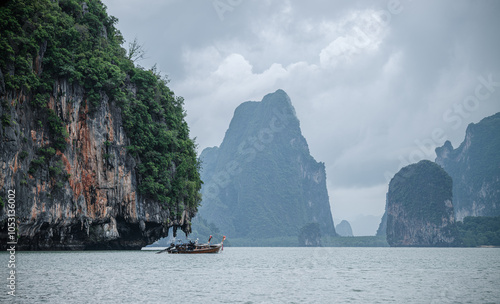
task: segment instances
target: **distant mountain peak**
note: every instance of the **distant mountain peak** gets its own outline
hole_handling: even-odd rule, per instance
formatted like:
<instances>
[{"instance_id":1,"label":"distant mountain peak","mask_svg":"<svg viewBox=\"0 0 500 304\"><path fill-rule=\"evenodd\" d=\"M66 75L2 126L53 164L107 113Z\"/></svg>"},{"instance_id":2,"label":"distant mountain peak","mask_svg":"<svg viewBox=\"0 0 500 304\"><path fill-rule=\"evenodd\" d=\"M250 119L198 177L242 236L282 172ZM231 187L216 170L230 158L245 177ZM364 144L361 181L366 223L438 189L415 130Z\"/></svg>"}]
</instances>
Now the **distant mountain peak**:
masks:
<instances>
[{"instance_id":1,"label":"distant mountain peak","mask_svg":"<svg viewBox=\"0 0 500 304\"><path fill-rule=\"evenodd\" d=\"M210 222L214 223L225 233L237 238L249 239L263 237L285 237L294 241L288 245L296 245L299 230L311 223L318 223L322 235L336 235L331 213L326 185L325 165L315 161L310 154L306 139L302 135L299 122L289 96L282 90L278 90L273 93L267 94L260 102L250 101L240 104L236 109L223 141L218 149L214 148L205 149L201 155L202 162L203 198L200 214Z\"/></svg>"},{"instance_id":2,"label":"distant mountain peak","mask_svg":"<svg viewBox=\"0 0 500 304\"><path fill-rule=\"evenodd\" d=\"M343 220L338 224L336 226L336 231L340 236L347 237L351 237L353 236L353 232L350 224L347 220Z\"/></svg>"}]
</instances>

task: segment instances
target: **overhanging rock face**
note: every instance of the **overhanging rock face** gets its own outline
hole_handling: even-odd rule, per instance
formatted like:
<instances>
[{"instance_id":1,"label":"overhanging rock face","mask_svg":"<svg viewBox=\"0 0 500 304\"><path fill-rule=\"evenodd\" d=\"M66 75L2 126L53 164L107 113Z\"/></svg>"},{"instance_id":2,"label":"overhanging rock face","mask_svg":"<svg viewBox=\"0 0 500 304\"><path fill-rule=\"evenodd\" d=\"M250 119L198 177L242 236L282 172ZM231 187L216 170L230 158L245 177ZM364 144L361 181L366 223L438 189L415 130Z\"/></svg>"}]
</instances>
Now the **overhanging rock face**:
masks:
<instances>
[{"instance_id":1,"label":"overhanging rock face","mask_svg":"<svg viewBox=\"0 0 500 304\"><path fill-rule=\"evenodd\" d=\"M137 249L167 235L169 227L190 233L191 221L201 201L199 167L194 141L190 138L182 99L168 88L167 82L154 68L146 70L136 65L123 47L123 37L115 26L117 19L107 14L105 5L99 0L81 1L26 1L22 5L10 0L0 9L11 21L0 24L3 39L0 53L0 248L5 248L8 235L8 221L15 219L17 249L41 250L90 249ZM15 191L15 208L8 207L5 199L10 191ZM16 214L10 215L7 208Z\"/></svg>"},{"instance_id":2,"label":"overhanging rock face","mask_svg":"<svg viewBox=\"0 0 500 304\"><path fill-rule=\"evenodd\" d=\"M127 153L128 139L124 132L120 108L113 102L104 97L98 109L90 113L81 88L64 80L57 81L48 106L65 122L68 135L64 152L57 150L49 165L42 167L33 173L29 170L30 164L36 157L35 152L47 146L51 140L45 124L38 124L29 106L12 112L16 124L3 129L4 141L0 142L1 189L16 189L16 216L19 239L18 248L22 250L119 249L138 249L167 235L169 227L175 227L190 232L190 220L195 211L185 210L180 215L174 215L160 204L138 195L136 173L136 160ZM53 176L56 169L68 177L63 183L57 185ZM7 225L4 207L0 217L2 221L2 239L6 238ZM29 103L28 96L15 96L19 103Z\"/></svg>"}]
</instances>

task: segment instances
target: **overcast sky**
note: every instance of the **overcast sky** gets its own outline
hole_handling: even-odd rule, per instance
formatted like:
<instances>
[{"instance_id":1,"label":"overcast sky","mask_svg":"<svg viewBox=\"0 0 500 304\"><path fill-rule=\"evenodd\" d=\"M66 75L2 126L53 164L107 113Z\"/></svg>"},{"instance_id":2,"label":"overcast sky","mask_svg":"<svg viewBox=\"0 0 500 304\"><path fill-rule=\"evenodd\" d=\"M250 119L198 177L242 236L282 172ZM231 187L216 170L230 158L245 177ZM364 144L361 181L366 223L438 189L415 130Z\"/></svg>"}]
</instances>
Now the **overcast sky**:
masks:
<instances>
[{"instance_id":1,"label":"overcast sky","mask_svg":"<svg viewBox=\"0 0 500 304\"><path fill-rule=\"evenodd\" d=\"M467 125L500 111L500 1L383 1L189 0L103 0L110 14L120 19L117 26L127 41L125 47L135 38L144 46L147 58L137 63L147 68L155 65L171 79L170 86L176 94L185 98L185 107L192 137L196 137L200 152L206 147L220 145L236 107L247 100L260 101L264 95L282 88L290 95L313 158L326 164L328 189L334 218L337 225L341 219L354 220L361 215L381 216L384 211L388 181L402 166L424 159L435 160L434 148L449 139L455 148L463 141Z\"/></svg>"}]
</instances>

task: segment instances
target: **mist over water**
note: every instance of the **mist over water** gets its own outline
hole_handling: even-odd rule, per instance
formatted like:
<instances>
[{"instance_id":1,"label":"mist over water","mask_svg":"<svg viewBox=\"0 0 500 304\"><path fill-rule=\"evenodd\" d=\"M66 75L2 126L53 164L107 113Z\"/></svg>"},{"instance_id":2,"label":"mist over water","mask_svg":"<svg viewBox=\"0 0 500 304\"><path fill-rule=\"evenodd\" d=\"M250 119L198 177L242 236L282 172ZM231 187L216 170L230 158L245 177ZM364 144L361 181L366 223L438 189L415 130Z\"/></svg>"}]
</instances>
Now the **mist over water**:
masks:
<instances>
[{"instance_id":1,"label":"mist over water","mask_svg":"<svg viewBox=\"0 0 500 304\"><path fill-rule=\"evenodd\" d=\"M228 247L219 255L179 255L157 254L150 251L18 252L17 270L18 274L16 303L186 303L195 302L218 303L383 303L387 302L404 303L496 303L500 297L500 250L494 248L273 248L234 248ZM11 303L3 285L0 297L0 303ZM7 264L7 254L0 254L0 263ZM7 277L7 271L2 267L2 276Z\"/></svg>"}]
</instances>

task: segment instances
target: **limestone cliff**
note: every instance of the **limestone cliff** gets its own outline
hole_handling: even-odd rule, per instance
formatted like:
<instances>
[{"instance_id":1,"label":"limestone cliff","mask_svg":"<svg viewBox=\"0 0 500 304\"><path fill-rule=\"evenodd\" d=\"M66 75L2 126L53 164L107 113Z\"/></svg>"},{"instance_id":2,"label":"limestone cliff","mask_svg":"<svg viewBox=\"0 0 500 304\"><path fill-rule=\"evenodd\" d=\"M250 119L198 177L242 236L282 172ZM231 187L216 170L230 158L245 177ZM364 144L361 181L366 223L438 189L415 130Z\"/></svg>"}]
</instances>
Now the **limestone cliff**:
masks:
<instances>
[{"instance_id":1,"label":"limestone cliff","mask_svg":"<svg viewBox=\"0 0 500 304\"><path fill-rule=\"evenodd\" d=\"M478 124L470 124L467 128L465 138L458 148L454 149L449 140L441 147L436 149L437 156L436 161L452 178L454 183L453 188L453 202L456 216L456 220L462 221L465 216L500 216L500 113L483 119Z\"/></svg>"},{"instance_id":2,"label":"limestone cliff","mask_svg":"<svg viewBox=\"0 0 500 304\"><path fill-rule=\"evenodd\" d=\"M40 0L1 8L1 14L18 17L19 28L13 23L3 26L1 34L31 42L28 46L19 45L14 38L10 49L3 48L0 63L0 90L2 126L0 130L0 195L5 203L8 190L15 190L15 213L18 232L18 250L138 249L167 235L170 227L190 233L190 219L196 213L201 183L195 170L198 165L193 143L188 136L187 126L183 118L182 100L174 97L155 72L134 67L120 46L121 36L113 25L116 20L106 14L102 3L93 0L80 3L69 1L57 2ZM7 207L3 202L0 211L0 232L2 247L6 247ZM40 29L54 32L38 33ZM58 60L62 60L60 65L53 65ZM28 19L33 23L23 25Z\"/></svg>"},{"instance_id":3,"label":"limestone cliff","mask_svg":"<svg viewBox=\"0 0 500 304\"><path fill-rule=\"evenodd\" d=\"M325 164L316 162L310 154L306 140L301 133L299 121L289 98L284 91L279 90L265 96L261 102L246 102L238 106L220 147L206 148L200 156L203 166L201 175L204 182L202 190L203 198L200 214L208 221L218 226L221 232L235 239L258 240L264 238L280 238L289 237L291 245L296 245L299 232L303 227L309 227L311 223L316 223L319 228L318 233L326 236L335 234L326 185Z\"/></svg>"},{"instance_id":4,"label":"limestone cliff","mask_svg":"<svg viewBox=\"0 0 500 304\"><path fill-rule=\"evenodd\" d=\"M336 225L335 229L338 235L344 237L352 237L353 235L352 229L350 224L348 221L344 220L343 220L338 224Z\"/></svg>"},{"instance_id":5,"label":"limestone cliff","mask_svg":"<svg viewBox=\"0 0 500 304\"><path fill-rule=\"evenodd\" d=\"M377 230L376 235L377 236L386 236L387 224L387 214L385 211L381 219L381 221Z\"/></svg>"},{"instance_id":6,"label":"limestone cliff","mask_svg":"<svg viewBox=\"0 0 500 304\"><path fill-rule=\"evenodd\" d=\"M418 163L404 167L390 181L386 205L387 223L386 233L389 246L453 246L458 244L458 235L454 220L452 197L452 181L449 175L438 165L424 159Z\"/></svg>"}]
</instances>

